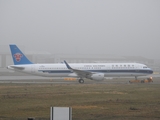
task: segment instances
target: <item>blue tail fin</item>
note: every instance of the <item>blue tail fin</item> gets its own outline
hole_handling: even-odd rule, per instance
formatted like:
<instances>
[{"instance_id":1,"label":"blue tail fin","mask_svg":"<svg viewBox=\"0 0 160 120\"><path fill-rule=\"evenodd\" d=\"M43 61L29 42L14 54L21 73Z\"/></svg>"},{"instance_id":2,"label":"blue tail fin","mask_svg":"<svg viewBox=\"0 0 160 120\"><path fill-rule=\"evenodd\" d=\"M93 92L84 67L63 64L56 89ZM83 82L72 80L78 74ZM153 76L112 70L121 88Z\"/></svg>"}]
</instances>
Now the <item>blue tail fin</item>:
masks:
<instances>
[{"instance_id":1,"label":"blue tail fin","mask_svg":"<svg viewBox=\"0 0 160 120\"><path fill-rule=\"evenodd\" d=\"M10 45L10 48L13 60L14 64L14 65L27 64L34 64L29 60L28 59L21 51L17 46L13 44L14 45Z\"/></svg>"}]
</instances>

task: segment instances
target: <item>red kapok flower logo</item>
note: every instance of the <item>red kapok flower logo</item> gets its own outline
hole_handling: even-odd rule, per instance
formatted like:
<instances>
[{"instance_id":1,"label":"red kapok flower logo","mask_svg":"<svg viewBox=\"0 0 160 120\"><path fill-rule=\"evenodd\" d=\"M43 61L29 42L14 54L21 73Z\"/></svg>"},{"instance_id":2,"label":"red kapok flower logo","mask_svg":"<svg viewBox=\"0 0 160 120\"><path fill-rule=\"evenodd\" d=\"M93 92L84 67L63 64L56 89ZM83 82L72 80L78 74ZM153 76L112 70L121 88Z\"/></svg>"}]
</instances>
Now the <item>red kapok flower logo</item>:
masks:
<instances>
[{"instance_id":1,"label":"red kapok flower logo","mask_svg":"<svg viewBox=\"0 0 160 120\"><path fill-rule=\"evenodd\" d=\"M21 57L23 57L24 56L20 53L16 53L15 55L14 53L14 57L18 63L21 59Z\"/></svg>"}]
</instances>

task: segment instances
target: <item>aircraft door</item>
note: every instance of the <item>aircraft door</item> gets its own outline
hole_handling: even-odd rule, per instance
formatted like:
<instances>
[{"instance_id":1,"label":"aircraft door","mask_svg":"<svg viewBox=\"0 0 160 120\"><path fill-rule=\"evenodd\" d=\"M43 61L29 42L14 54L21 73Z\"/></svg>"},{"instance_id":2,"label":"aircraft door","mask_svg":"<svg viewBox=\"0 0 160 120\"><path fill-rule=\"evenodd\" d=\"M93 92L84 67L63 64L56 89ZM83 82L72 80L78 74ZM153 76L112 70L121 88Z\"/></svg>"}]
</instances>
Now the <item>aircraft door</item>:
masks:
<instances>
[{"instance_id":1,"label":"aircraft door","mask_svg":"<svg viewBox=\"0 0 160 120\"><path fill-rule=\"evenodd\" d=\"M35 73L35 65L32 65L31 68L31 73Z\"/></svg>"},{"instance_id":2,"label":"aircraft door","mask_svg":"<svg viewBox=\"0 0 160 120\"><path fill-rule=\"evenodd\" d=\"M110 73L111 68L108 64L105 68L107 70L105 72L106 76L111 74Z\"/></svg>"}]
</instances>

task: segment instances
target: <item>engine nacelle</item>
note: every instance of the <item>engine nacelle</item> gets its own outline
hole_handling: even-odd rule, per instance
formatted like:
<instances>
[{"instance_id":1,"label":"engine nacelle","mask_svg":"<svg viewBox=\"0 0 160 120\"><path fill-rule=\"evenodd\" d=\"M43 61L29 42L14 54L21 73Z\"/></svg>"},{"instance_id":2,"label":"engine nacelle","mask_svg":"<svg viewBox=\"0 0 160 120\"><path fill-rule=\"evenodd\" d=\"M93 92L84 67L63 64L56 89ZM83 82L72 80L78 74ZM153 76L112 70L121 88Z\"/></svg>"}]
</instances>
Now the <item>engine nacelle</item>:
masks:
<instances>
[{"instance_id":1,"label":"engine nacelle","mask_svg":"<svg viewBox=\"0 0 160 120\"><path fill-rule=\"evenodd\" d=\"M95 73L97 74L93 74L90 79L100 81L100 80L104 80L104 74L102 73Z\"/></svg>"}]
</instances>

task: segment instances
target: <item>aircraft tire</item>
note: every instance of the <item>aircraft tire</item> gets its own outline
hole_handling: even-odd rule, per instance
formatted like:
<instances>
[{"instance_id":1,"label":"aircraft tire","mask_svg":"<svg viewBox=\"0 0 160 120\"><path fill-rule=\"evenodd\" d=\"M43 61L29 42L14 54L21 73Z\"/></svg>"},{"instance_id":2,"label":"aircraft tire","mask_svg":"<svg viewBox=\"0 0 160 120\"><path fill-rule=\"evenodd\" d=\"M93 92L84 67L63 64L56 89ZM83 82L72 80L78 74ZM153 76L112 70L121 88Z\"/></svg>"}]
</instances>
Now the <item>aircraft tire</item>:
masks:
<instances>
[{"instance_id":1,"label":"aircraft tire","mask_svg":"<svg viewBox=\"0 0 160 120\"><path fill-rule=\"evenodd\" d=\"M84 82L84 80L83 79L79 79L79 83L83 84Z\"/></svg>"}]
</instances>

